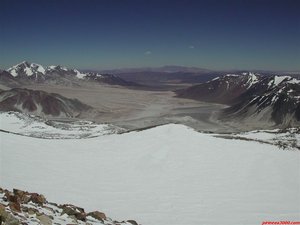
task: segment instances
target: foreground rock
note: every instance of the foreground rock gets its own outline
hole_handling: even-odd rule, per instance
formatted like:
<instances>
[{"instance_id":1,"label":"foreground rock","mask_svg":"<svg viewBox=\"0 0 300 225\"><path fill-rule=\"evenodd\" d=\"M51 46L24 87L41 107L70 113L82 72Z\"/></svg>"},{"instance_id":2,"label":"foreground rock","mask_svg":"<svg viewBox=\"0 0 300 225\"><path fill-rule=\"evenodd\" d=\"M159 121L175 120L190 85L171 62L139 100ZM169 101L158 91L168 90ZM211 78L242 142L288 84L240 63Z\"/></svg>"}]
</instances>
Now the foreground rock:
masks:
<instances>
[{"instance_id":1,"label":"foreground rock","mask_svg":"<svg viewBox=\"0 0 300 225\"><path fill-rule=\"evenodd\" d=\"M122 221L121 222L115 221L107 217L104 213L97 211L87 213L84 209L74 205L68 204L58 205L54 203L48 202L44 196L36 193L30 193L25 191L14 189L13 192L0 188L0 224L14 225L27 224L40 224L44 225L59 224L88 224L92 225L94 224L117 225L139 225L136 221L132 220Z\"/></svg>"}]
</instances>

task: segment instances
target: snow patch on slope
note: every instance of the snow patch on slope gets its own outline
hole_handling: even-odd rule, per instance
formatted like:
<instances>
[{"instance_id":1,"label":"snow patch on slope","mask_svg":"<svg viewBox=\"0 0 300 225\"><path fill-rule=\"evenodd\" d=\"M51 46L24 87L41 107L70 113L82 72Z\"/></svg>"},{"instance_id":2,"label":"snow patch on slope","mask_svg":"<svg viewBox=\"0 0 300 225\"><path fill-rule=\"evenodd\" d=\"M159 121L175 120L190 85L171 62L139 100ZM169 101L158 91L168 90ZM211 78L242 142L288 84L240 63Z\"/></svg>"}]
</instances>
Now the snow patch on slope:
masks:
<instances>
[{"instance_id":1,"label":"snow patch on slope","mask_svg":"<svg viewBox=\"0 0 300 225\"><path fill-rule=\"evenodd\" d=\"M289 76L274 76L274 81L273 85L277 86L278 85L283 81L286 79L292 78Z\"/></svg>"},{"instance_id":2,"label":"snow patch on slope","mask_svg":"<svg viewBox=\"0 0 300 225\"><path fill-rule=\"evenodd\" d=\"M11 75L12 73L12 76L16 77L18 74L15 69L11 69L10 72Z\"/></svg>"},{"instance_id":3,"label":"snow patch on slope","mask_svg":"<svg viewBox=\"0 0 300 225\"><path fill-rule=\"evenodd\" d=\"M294 84L300 84L300 80L294 78L288 81L287 82L287 83Z\"/></svg>"},{"instance_id":4,"label":"snow patch on slope","mask_svg":"<svg viewBox=\"0 0 300 225\"><path fill-rule=\"evenodd\" d=\"M81 73L81 72L75 69L74 70L75 74L76 72L76 77L80 79L82 79L86 77L87 75L85 73Z\"/></svg>"},{"instance_id":5,"label":"snow patch on slope","mask_svg":"<svg viewBox=\"0 0 300 225\"><path fill-rule=\"evenodd\" d=\"M250 88L250 87L258 82L259 82L259 80L257 76L253 73L250 72L249 74L249 78L247 82L248 88Z\"/></svg>"},{"instance_id":6,"label":"snow patch on slope","mask_svg":"<svg viewBox=\"0 0 300 225\"><path fill-rule=\"evenodd\" d=\"M32 70L32 69L27 67L27 68L24 69L25 73L29 76L33 75L34 74Z\"/></svg>"},{"instance_id":7,"label":"snow patch on slope","mask_svg":"<svg viewBox=\"0 0 300 225\"><path fill-rule=\"evenodd\" d=\"M265 143L279 146L280 148L292 150L300 150L300 129L298 128L288 128L290 129L282 130L278 129L270 130L259 130L247 132L228 135L217 135L217 137L220 137L238 139L252 141L256 141L261 143Z\"/></svg>"},{"instance_id":8,"label":"snow patch on slope","mask_svg":"<svg viewBox=\"0 0 300 225\"><path fill-rule=\"evenodd\" d=\"M41 74L45 74L45 70L46 71L43 67L43 66L36 64L35 64L37 67L37 71L43 73Z\"/></svg>"},{"instance_id":9,"label":"snow patch on slope","mask_svg":"<svg viewBox=\"0 0 300 225\"><path fill-rule=\"evenodd\" d=\"M98 124L88 121L65 122L51 121L47 121L40 118L39 117L16 112L0 112L0 129L5 131L22 135L26 136L42 138L49 139L63 139L86 138L96 137L98 136L116 133L118 133L125 130L118 127L112 125L104 124Z\"/></svg>"},{"instance_id":10,"label":"snow patch on slope","mask_svg":"<svg viewBox=\"0 0 300 225\"><path fill-rule=\"evenodd\" d=\"M52 66L48 66L47 69L48 70L53 70L58 66L50 65Z\"/></svg>"}]
</instances>

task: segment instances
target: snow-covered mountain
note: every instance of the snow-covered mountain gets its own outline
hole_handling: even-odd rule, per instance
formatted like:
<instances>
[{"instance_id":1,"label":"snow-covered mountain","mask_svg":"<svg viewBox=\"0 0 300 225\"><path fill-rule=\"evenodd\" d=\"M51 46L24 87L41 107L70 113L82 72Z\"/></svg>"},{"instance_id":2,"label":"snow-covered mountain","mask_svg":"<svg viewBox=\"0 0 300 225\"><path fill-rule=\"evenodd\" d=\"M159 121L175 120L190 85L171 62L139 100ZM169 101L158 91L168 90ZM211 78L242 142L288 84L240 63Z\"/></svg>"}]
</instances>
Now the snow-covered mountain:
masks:
<instances>
[{"instance_id":1,"label":"snow-covered mountain","mask_svg":"<svg viewBox=\"0 0 300 225\"><path fill-rule=\"evenodd\" d=\"M39 76L41 76L45 75L45 68L39 64L31 63L24 61L6 70L13 76L16 77L25 77L34 79L38 79Z\"/></svg>"},{"instance_id":2,"label":"snow-covered mountain","mask_svg":"<svg viewBox=\"0 0 300 225\"><path fill-rule=\"evenodd\" d=\"M290 76L267 76L251 73L244 73L240 74L229 74L219 77L207 82L181 90L177 91L177 97L189 98L204 101L227 104L231 106L224 110L221 115L222 119L241 120L251 123L258 122L271 123L284 126L298 126L300 122L300 80L297 79Z\"/></svg>"},{"instance_id":3,"label":"snow-covered mountain","mask_svg":"<svg viewBox=\"0 0 300 225\"><path fill-rule=\"evenodd\" d=\"M300 80L287 76L274 76L272 77L265 78L258 84L253 86L239 97L239 102L236 104L224 110L222 114L223 118L230 119L239 119L250 122L254 122L255 121L263 123L268 122L282 125L286 127L300 126Z\"/></svg>"},{"instance_id":4,"label":"snow-covered mountain","mask_svg":"<svg viewBox=\"0 0 300 225\"><path fill-rule=\"evenodd\" d=\"M98 83L114 85L131 86L137 86L139 85L133 82L129 82L117 76L109 74L89 73L82 72L76 69L71 69L60 65L43 67L44 66L34 63L30 63L25 61L10 68L5 71L0 71L0 81L11 86L12 81L21 83L36 82L42 83L44 82L57 84L68 85L75 85L83 81L90 81Z\"/></svg>"},{"instance_id":5,"label":"snow-covered mountain","mask_svg":"<svg viewBox=\"0 0 300 225\"><path fill-rule=\"evenodd\" d=\"M227 75L215 78L205 83L200 83L202 84L192 86L186 89L177 90L176 92L178 97L187 98L204 101L213 102L219 103L230 104L236 101L236 98L260 81L261 75L248 72L250 73L245 73L241 75L233 74L227 74Z\"/></svg>"},{"instance_id":6,"label":"snow-covered mountain","mask_svg":"<svg viewBox=\"0 0 300 225\"><path fill-rule=\"evenodd\" d=\"M62 118L79 117L83 113L92 110L92 107L85 104L76 99L70 99L57 94L44 92L44 91L24 89L19 88L15 88L10 90L0 92L0 111L15 111L29 113L35 115L49 117L57 117Z\"/></svg>"}]
</instances>

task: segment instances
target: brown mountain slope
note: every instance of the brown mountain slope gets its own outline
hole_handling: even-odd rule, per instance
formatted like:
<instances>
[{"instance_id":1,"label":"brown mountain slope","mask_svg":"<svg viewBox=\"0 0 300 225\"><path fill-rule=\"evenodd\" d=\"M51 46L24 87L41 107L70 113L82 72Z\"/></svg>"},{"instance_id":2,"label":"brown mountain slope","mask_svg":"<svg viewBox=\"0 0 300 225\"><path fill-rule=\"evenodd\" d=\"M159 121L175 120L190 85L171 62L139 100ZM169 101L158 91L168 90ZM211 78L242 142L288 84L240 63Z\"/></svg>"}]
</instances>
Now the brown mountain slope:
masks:
<instances>
[{"instance_id":1,"label":"brown mountain slope","mask_svg":"<svg viewBox=\"0 0 300 225\"><path fill-rule=\"evenodd\" d=\"M32 90L26 89L17 88L6 91L0 92L0 111L16 111L28 113L41 116L52 117L68 118L75 117L79 117L81 113L92 109L93 108L83 103L76 99L70 99L54 93L48 93L43 91L37 90Z\"/></svg>"}]
</instances>

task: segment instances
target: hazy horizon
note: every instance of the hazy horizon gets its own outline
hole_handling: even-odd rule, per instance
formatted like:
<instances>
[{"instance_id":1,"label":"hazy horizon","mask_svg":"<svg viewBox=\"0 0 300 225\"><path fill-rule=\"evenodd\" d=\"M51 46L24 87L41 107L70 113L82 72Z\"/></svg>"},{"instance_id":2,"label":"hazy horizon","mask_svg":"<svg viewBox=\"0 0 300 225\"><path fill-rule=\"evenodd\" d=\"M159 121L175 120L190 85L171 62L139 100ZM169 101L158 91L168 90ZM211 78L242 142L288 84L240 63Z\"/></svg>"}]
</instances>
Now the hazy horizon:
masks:
<instances>
[{"instance_id":1,"label":"hazy horizon","mask_svg":"<svg viewBox=\"0 0 300 225\"><path fill-rule=\"evenodd\" d=\"M258 71L273 72L277 72L296 73L300 73L300 69L298 70L278 70L258 69L238 69L234 68L230 69L213 69L195 66L174 65L169 65L149 66L129 67L125 67L105 68L98 68L100 69L94 68L80 68L75 65L68 66L60 63L61 64L56 64L55 66L65 66L68 68L73 69L77 69L83 71L100 71L98 72L105 71L109 71L118 70L122 71L129 70L127 71L134 70L138 70L136 71L142 70L161 69L165 67L182 67L186 69L192 69L190 68L202 70L201 69L213 72L224 72L229 71L227 72L234 71L245 71L254 72ZM54 66L55 65L53 64L42 64L38 62L35 62L27 60L22 61L14 64L4 68L0 64L0 69L6 70L11 68L11 67L15 66L24 62L33 63L41 65L44 67L50 66Z\"/></svg>"}]
</instances>

